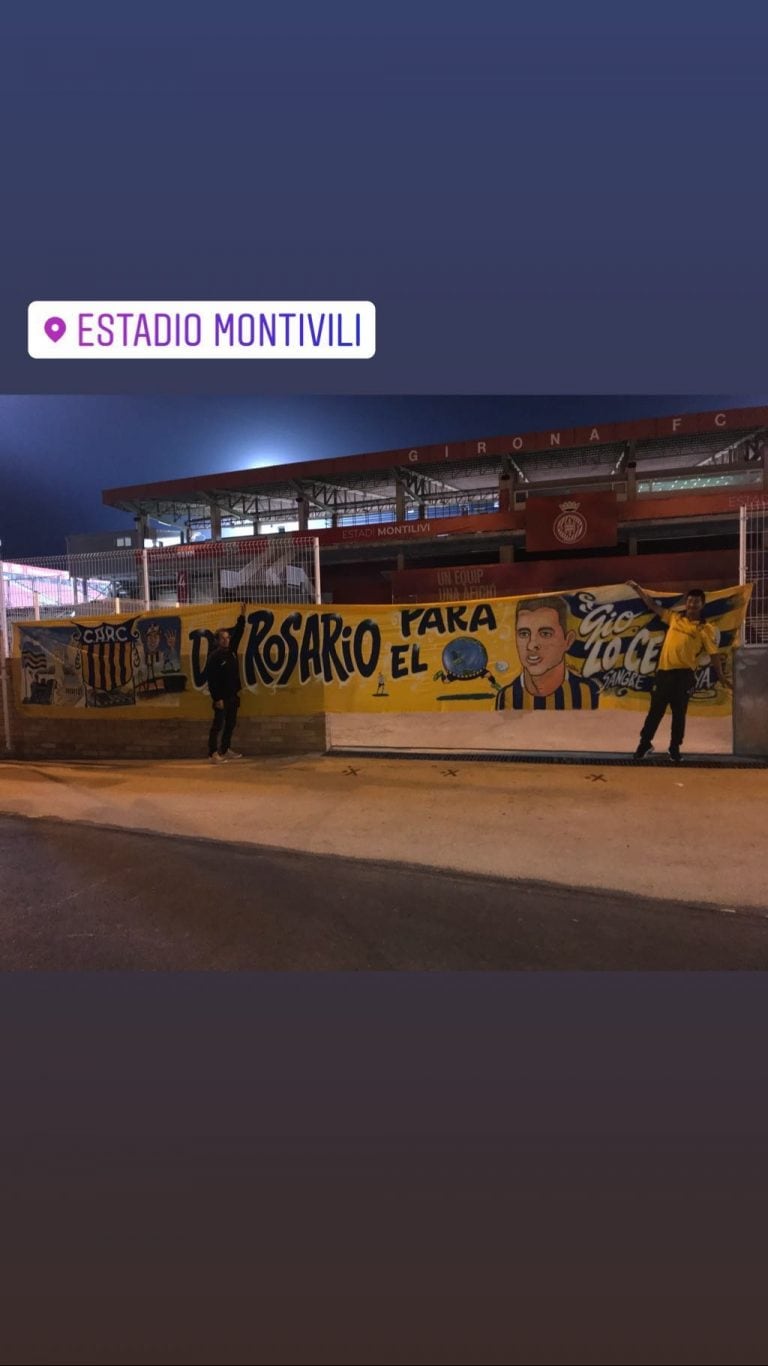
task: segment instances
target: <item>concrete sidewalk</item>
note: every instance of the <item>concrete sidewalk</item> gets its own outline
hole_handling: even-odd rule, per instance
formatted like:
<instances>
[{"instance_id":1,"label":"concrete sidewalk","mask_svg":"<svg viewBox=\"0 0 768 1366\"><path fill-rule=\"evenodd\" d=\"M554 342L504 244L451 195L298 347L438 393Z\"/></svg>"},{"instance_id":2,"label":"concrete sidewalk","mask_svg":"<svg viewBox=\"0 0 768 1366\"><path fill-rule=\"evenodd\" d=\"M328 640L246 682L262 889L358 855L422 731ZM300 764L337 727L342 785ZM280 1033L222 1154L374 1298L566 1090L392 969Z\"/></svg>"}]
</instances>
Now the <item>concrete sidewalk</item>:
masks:
<instances>
[{"instance_id":1,"label":"concrete sidewalk","mask_svg":"<svg viewBox=\"0 0 768 1366\"><path fill-rule=\"evenodd\" d=\"M709 903L727 909L768 907L765 868L767 770L727 771L664 768L578 766L335 757L329 756L243 760L214 768L208 762L0 763L0 812L302 851L398 862L515 879L543 880L567 886L627 891L640 895Z\"/></svg>"}]
</instances>

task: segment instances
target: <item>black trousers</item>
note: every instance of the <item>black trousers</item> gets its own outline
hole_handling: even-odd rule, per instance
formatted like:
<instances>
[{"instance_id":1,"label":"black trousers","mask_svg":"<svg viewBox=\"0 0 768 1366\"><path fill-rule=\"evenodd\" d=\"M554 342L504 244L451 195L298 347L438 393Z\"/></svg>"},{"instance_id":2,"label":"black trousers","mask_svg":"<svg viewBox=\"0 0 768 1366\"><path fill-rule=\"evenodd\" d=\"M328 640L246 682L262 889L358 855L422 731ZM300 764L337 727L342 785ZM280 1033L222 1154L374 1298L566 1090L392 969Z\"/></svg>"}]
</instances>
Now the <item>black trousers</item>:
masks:
<instances>
[{"instance_id":1,"label":"black trousers","mask_svg":"<svg viewBox=\"0 0 768 1366\"><path fill-rule=\"evenodd\" d=\"M217 749L223 754L229 749L233 733L236 725L240 696L236 694L232 697L224 700L224 707L217 709L214 704L212 723L209 734L209 755L213 754Z\"/></svg>"},{"instance_id":2,"label":"black trousers","mask_svg":"<svg viewBox=\"0 0 768 1366\"><path fill-rule=\"evenodd\" d=\"M687 708L695 683L695 675L693 670L684 669L656 670L650 708L641 732L640 746L649 746L668 707L672 713L671 738L671 749L679 749L683 741Z\"/></svg>"}]
</instances>

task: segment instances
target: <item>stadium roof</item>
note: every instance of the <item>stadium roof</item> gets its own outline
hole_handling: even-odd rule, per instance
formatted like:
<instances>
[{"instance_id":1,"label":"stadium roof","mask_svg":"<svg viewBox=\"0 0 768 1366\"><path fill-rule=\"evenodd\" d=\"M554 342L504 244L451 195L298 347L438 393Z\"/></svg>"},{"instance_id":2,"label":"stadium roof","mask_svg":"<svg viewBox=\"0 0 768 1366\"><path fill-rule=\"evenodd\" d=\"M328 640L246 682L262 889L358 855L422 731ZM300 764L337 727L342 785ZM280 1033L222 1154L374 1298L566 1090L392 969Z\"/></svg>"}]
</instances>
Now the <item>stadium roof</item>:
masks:
<instances>
[{"instance_id":1,"label":"stadium roof","mask_svg":"<svg viewBox=\"0 0 768 1366\"><path fill-rule=\"evenodd\" d=\"M103 503L139 516L179 516L215 507L232 516L248 516L295 507L300 496L321 514L391 503L396 483L400 482L409 501L451 495L464 498L472 490L492 489L505 469L523 484L551 481L568 469L574 481L612 469L631 450L633 458L647 469L720 463L750 435L768 429L768 408L718 410L634 422L483 437L474 440L406 448L201 475L104 490Z\"/></svg>"}]
</instances>

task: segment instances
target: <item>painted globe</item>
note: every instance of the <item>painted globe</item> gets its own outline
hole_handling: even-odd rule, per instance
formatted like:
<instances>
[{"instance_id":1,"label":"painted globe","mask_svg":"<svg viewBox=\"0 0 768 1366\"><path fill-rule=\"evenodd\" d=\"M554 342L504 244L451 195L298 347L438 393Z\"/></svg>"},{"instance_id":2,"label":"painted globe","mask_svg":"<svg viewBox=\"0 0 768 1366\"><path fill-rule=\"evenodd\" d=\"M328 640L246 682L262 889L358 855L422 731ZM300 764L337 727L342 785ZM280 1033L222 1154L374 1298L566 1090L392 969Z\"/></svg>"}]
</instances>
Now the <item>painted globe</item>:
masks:
<instances>
[{"instance_id":1,"label":"painted globe","mask_svg":"<svg viewBox=\"0 0 768 1366\"><path fill-rule=\"evenodd\" d=\"M465 679L479 676L487 666L488 658L486 650L481 642L471 637L460 637L449 642L444 648L442 655L442 662L445 672L456 678Z\"/></svg>"}]
</instances>

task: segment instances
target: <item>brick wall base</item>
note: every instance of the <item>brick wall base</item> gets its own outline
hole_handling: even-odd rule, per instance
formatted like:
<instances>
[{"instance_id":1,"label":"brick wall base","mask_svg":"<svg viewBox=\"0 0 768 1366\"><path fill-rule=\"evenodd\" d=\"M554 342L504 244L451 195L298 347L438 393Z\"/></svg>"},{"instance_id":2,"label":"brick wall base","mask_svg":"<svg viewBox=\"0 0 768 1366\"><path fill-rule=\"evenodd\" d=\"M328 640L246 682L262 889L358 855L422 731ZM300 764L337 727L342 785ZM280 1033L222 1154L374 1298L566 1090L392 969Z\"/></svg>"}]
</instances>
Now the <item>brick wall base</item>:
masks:
<instances>
[{"instance_id":1,"label":"brick wall base","mask_svg":"<svg viewBox=\"0 0 768 1366\"><path fill-rule=\"evenodd\" d=\"M148 759L185 759L206 757L209 718L183 719L171 716L143 721L121 721L107 715L57 719L49 715L41 717L37 708L25 712L16 706L13 694L13 669L8 669L9 705L12 747L9 756L6 748L0 754L17 759L101 759L105 760ZM327 751L326 713L305 716L261 717L239 717L233 744L244 755L317 753Z\"/></svg>"}]
</instances>

